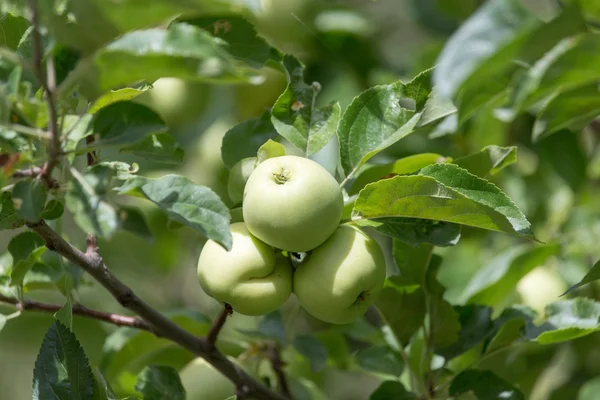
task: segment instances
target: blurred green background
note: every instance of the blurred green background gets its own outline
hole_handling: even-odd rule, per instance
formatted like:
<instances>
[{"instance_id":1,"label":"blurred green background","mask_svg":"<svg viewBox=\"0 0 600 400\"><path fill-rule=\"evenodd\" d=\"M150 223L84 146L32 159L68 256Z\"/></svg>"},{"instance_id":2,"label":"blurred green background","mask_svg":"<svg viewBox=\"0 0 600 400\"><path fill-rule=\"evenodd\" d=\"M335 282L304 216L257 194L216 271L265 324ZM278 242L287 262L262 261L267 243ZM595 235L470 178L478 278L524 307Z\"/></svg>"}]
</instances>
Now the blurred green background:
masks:
<instances>
[{"instance_id":1,"label":"blurred green background","mask_svg":"<svg viewBox=\"0 0 600 400\"><path fill-rule=\"evenodd\" d=\"M560 252L521 280L516 291L507 294L504 304L524 303L542 312L544 307L580 279L600 255L600 149L592 145L599 132L589 128L578 135L558 133L543 142L532 144L530 138L533 117L524 116L509 124L495 118L491 109L482 111L458 132L429 141L426 132L412 135L376 157L378 163L421 152L432 152L454 157L476 151L489 144L518 146L519 161L493 179L529 217L540 241L560 243ZM307 81L318 81L323 88L319 101L323 103L338 99L345 108L356 94L374 85L410 79L423 69L431 67L448 36L484 2L480 0L262 0L256 30L282 51L299 57L307 66ZM265 70L267 79L262 85L216 86L165 78L137 100L158 110L185 151L185 159L178 172L196 183L212 187L227 202L227 171L220 158L221 140L226 131L240 121L262 114L285 89L285 77L278 71ZM193 230L169 226L167 217L148 202L139 202L152 233L152 239L121 230L109 241L100 241L100 252L114 273L150 304L161 310L192 309L212 317L221 309L217 303L203 294L195 278L195 266L204 240ZM600 373L600 334L595 334L564 345L550 346L531 345L492 358L483 364L523 387L533 400L574 398L581 383ZM42 339L52 320L52 315L27 311L22 317L10 321L0 334L0 398L12 400L30 399L33 364ZM439 251L445 258L438 278L447 288L446 299L459 303L475 271L520 242L509 236L465 229L459 245ZM312 377L322 384L328 399L367 399L380 380L353 366L353 360L340 356L338 362ZM72 325L93 366L100 364L103 343L114 327L77 317ZM80 288L80 301L90 307L122 313L122 309L99 285L91 283ZM305 333L319 324L299 310L292 297L282 312L287 329ZM234 347L237 329L254 329L259 319L236 316L225 326ZM557 1L532 0L524 2L543 19L549 19L557 10ZM83 248L85 236L67 216L64 229L71 242ZM59 293L38 291L27 294L28 298L57 303L64 301ZM291 370L307 371L307 363L291 352L284 354ZM164 174L164 167L133 159L140 164L143 175ZM148 354L144 360L183 357L174 349ZM592 284L579 289L580 294L600 299L599 286ZM327 343L330 354L335 348L336 334L324 334L320 339ZM197 380L205 385L218 384L217 379L201 379L192 373L186 382ZM0 248L5 249L14 231L0 233ZM368 327L356 326L356 335L369 334ZM383 246L390 247L390 240L378 236ZM13 309L0 305L0 311L8 315Z\"/></svg>"}]
</instances>

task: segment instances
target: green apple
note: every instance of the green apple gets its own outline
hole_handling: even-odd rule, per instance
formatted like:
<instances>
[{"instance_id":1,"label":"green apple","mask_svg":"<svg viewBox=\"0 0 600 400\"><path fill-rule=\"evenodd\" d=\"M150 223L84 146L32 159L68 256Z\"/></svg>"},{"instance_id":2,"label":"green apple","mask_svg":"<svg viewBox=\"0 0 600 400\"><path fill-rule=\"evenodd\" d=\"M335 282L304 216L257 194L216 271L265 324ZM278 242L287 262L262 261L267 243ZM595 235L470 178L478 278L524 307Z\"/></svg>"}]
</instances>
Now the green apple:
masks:
<instances>
[{"instance_id":1,"label":"green apple","mask_svg":"<svg viewBox=\"0 0 600 400\"><path fill-rule=\"evenodd\" d=\"M257 166L246 183L243 201L243 216L249 230L253 235L271 246L291 252L304 252L312 250L324 242L335 230L339 224L343 209L343 196L340 186L330 173L317 163L306 158L295 156L283 156L268 159Z\"/></svg>"},{"instance_id":2,"label":"green apple","mask_svg":"<svg viewBox=\"0 0 600 400\"><path fill-rule=\"evenodd\" d=\"M257 157L249 157L241 160L234 165L229 172L228 183L228 193L230 198L234 204L240 204L243 199L244 188L249 177L256 167L257 161Z\"/></svg>"},{"instance_id":3,"label":"green apple","mask_svg":"<svg viewBox=\"0 0 600 400\"><path fill-rule=\"evenodd\" d=\"M197 271L200 285L208 295L219 301L230 305L234 311L241 314L253 316L266 314L279 308L290 296L292 288L292 267L284 257L276 254L274 249L251 235L243 221L230 226L233 242L232 249L228 251L214 241L209 240L204 246L199 258Z\"/></svg>"},{"instance_id":4,"label":"green apple","mask_svg":"<svg viewBox=\"0 0 600 400\"><path fill-rule=\"evenodd\" d=\"M373 304L378 293L383 287L386 275L386 265L383 253L376 241L355 227L347 225L341 225L327 241L313 251L305 262L296 269L293 280L294 293L305 310L313 316L326 322L340 324L350 323L365 313L368 307Z\"/></svg>"}]
</instances>

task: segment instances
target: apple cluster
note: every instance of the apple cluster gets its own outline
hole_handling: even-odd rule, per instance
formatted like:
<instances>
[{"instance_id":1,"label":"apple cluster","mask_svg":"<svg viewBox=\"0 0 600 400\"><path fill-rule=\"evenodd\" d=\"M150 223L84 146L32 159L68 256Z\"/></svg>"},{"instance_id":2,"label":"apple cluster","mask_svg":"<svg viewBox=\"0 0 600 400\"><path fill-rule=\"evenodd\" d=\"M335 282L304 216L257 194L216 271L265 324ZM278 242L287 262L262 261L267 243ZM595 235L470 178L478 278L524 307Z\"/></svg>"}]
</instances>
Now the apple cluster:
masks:
<instances>
[{"instance_id":1,"label":"apple cluster","mask_svg":"<svg viewBox=\"0 0 600 400\"><path fill-rule=\"evenodd\" d=\"M203 248L198 261L198 277L201 286L207 294L219 301L230 305L234 311L247 315L264 315L279 308L293 292L304 309L313 316L326 322L341 324L349 323L361 316L374 301L385 280L386 270L384 255L376 242L354 225L340 223L344 206L342 191L338 183L328 171L310 159L294 156L281 156L265 160L256 166L254 161L243 160L231 170L243 188L242 203L243 222L233 223L230 227L233 243L229 251L210 239ZM301 263L294 267L289 257L294 253L307 253Z\"/></svg>"}]
</instances>

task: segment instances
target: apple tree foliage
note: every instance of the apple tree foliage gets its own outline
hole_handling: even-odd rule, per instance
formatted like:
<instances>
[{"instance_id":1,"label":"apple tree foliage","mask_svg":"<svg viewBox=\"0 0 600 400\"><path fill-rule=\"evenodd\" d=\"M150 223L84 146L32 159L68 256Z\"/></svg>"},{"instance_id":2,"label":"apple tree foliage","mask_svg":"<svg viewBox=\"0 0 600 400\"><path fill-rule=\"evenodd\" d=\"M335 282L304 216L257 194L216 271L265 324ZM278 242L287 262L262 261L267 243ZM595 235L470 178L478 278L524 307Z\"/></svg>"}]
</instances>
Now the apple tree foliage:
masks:
<instances>
[{"instance_id":1,"label":"apple tree foliage","mask_svg":"<svg viewBox=\"0 0 600 400\"><path fill-rule=\"evenodd\" d=\"M374 307L355 323L338 326L322 324L287 308L257 319L255 328L226 332L216 341L221 352L277 391L277 368L265 364L273 342L281 352L292 399L325 399L336 390L324 384L329 374L369 374L376 382L368 399L526 399L546 389L558 398L594 399L600 387L586 354L599 354L600 300L594 281L600 278L600 200L600 9L594 0L560 1L553 16L542 19L519 0L437 2L456 11L449 18L431 12L433 1L415 1L413 16L448 38L415 76L386 78L362 88L350 101L331 100L326 86L309 78L319 74L306 68L301 55L288 54L254 29L263 3L249 0L53 0L35 1L5 0L0 6L0 228L11 238L0 256L0 293L3 303L22 305L39 292L55 291L62 300L32 366L32 399L192 399L189 389L191 353L147 331L121 326L108 335L95 363L86 354L86 333L72 333L82 288L94 285L91 278L26 227L43 220L76 246L87 233L108 244L122 230L151 241L153 236L144 212L152 204L173 229L188 229L229 249L231 245L230 223L241 220L239 198L231 200L225 191L194 183L195 172L178 170L188 152L189 138L177 137L146 96L158 78L179 78L213 90L240 84L259 96L266 76L279 75L287 84L266 110L256 110L228 128L221 145L212 148L229 170L246 157L263 159L287 153L310 157L326 167L344 189L344 221L360 227L380 242L388 257L388 277ZM539 309L523 300L537 287L524 284L537 270L552 271L566 286ZM165 312L165 316L199 337L208 333L212 319L191 309ZM44 163L52 156L48 133L57 123L59 162L48 182L41 179ZM540 382L566 351L577 358L548 390ZM54 112L50 108L40 76L53 75ZM0 330L27 312L0 313ZM350 13L337 23L368 30ZM210 106L198 98L198 107L220 107L219 98ZM66 234L63 221L79 227ZM154 240L172 245L168 234ZM232 386L223 398L236 398ZM299 329L292 321L308 318ZM356 54L343 55L357 65Z\"/></svg>"}]
</instances>

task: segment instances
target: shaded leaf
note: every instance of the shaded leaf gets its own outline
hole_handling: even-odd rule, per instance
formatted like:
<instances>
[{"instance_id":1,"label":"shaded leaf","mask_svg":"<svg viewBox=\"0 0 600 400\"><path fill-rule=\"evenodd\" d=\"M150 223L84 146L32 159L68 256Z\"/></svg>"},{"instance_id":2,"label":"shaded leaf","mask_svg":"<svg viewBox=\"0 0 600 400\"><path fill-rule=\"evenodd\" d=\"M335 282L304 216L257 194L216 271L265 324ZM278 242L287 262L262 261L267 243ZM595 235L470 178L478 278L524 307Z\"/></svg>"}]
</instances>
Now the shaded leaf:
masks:
<instances>
[{"instance_id":1,"label":"shaded leaf","mask_svg":"<svg viewBox=\"0 0 600 400\"><path fill-rule=\"evenodd\" d=\"M369 400L387 400L391 399L398 400L415 400L417 399L416 395L412 393L407 391L401 383L397 381L385 381L370 395Z\"/></svg>"},{"instance_id":2,"label":"shaded leaf","mask_svg":"<svg viewBox=\"0 0 600 400\"><path fill-rule=\"evenodd\" d=\"M485 147L479 152L455 159L453 163L469 171L470 173L484 178L489 175L493 176L503 169L517 161L517 146L503 147L491 145Z\"/></svg>"},{"instance_id":3,"label":"shaded leaf","mask_svg":"<svg viewBox=\"0 0 600 400\"><path fill-rule=\"evenodd\" d=\"M229 230L230 214L228 208L212 190L203 186L196 185L183 176L171 175L166 175L156 179L150 179L142 177L134 177L125 181L122 187L114 188L119 194L141 195L156 204L174 220L191 227L206 237L215 241L227 249L231 248L232 240Z\"/></svg>"},{"instance_id":4,"label":"shaded leaf","mask_svg":"<svg viewBox=\"0 0 600 400\"><path fill-rule=\"evenodd\" d=\"M45 242L39 236L33 232L28 231L20 234L12 238L8 245L8 250L12 256L13 260L13 265L11 273L11 286L17 286L22 285L24 277L33 266L41 261L41 257L47 249L45 246Z\"/></svg>"},{"instance_id":5,"label":"shaded leaf","mask_svg":"<svg viewBox=\"0 0 600 400\"><path fill-rule=\"evenodd\" d=\"M600 115L600 87L596 81L593 84L565 91L552 98L543 108L536 120L533 128L532 139L535 141L562 129L570 129L574 131L579 131Z\"/></svg>"},{"instance_id":6,"label":"shaded leaf","mask_svg":"<svg viewBox=\"0 0 600 400\"><path fill-rule=\"evenodd\" d=\"M563 295L563 296L572 291L584 285L600 279L600 259L594 265L578 283L570 287Z\"/></svg>"},{"instance_id":7,"label":"shaded leaf","mask_svg":"<svg viewBox=\"0 0 600 400\"><path fill-rule=\"evenodd\" d=\"M141 141L137 143L123 147L119 151L123 153L130 153L148 160L167 164L179 164L183 162L184 156L184 151L176 140L170 135L166 133L162 133L158 134L154 134L146 137Z\"/></svg>"},{"instance_id":8,"label":"shaded leaf","mask_svg":"<svg viewBox=\"0 0 600 400\"><path fill-rule=\"evenodd\" d=\"M0 195L0 230L15 229L23 225L24 225L25 221L18 215L17 211L14 206L10 192L2 192Z\"/></svg>"},{"instance_id":9,"label":"shaded leaf","mask_svg":"<svg viewBox=\"0 0 600 400\"><path fill-rule=\"evenodd\" d=\"M37 179L33 179L31 180L21 180L15 184L12 194L14 203L18 209L17 214L22 218L28 221L36 221L40 220L47 196L47 191L43 183Z\"/></svg>"},{"instance_id":10,"label":"shaded leaf","mask_svg":"<svg viewBox=\"0 0 600 400\"><path fill-rule=\"evenodd\" d=\"M458 243L461 233L461 226L456 224L449 223L441 221L433 221L424 219L384 217L373 220L359 220L355 222L361 226L368 226L382 233L404 242L412 246L417 246L422 243L430 244L441 247L452 246Z\"/></svg>"},{"instance_id":11,"label":"shaded leaf","mask_svg":"<svg viewBox=\"0 0 600 400\"><path fill-rule=\"evenodd\" d=\"M93 372L95 384L95 396L93 400L118 400L113 391L111 387L104 377L101 372L98 368L93 368ZM129 397L126 399L130 399Z\"/></svg>"},{"instance_id":12,"label":"shaded leaf","mask_svg":"<svg viewBox=\"0 0 600 400\"><path fill-rule=\"evenodd\" d=\"M500 378L491 371L477 370L470 369L462 372L457 376L453 380L449 390L450 395L455 396L465 393L470 392L474 393L479 400L494 400L498 399L515 400L525 400L524 395L514 386Z\"/></svg>"},{"instance_id":13,"label":"shaded leaf","mask_svg":"<svg viewBox=\"0 0 600 400\"><path fill-rule=\"evenodd\" d=\"M575 192L579 190L587 181L588 155L577 135L568 130L561 130L541 140L538 145L537 152L541 166L553 171Z\"/></svg>"},{"instance_id":14,"label":"shaded leaf","mask_svg":"<svg viewBox=\"0 0 600 400\"><path fill-rule=\"evenodd\" d=\"M19 43L30 25L29 21L25 18L21 16L10 14L12 13L4 13L0 15L0 31L3 33L0 36L0 46L2 46L12 50L17 50Z\"/></svg>"},{"instance_id":15,"label":"shaded leaf","mask_svg":"<svg viewBox=\"0 0 600 400\"><path fill-rule=\"evenodd\" d=\"M134 207L124 206L120 206L118 210L118 214L120 222L120 227L123 229L139 235L140 236L146 238L152 238L153 236L143 214L140 211L140 210Z\"/></svg>"},{"instance_id":16,"label":"shaded leaf","mask_svg":"<svg viewBox=\"0 0 600 400\"><path fill-rule=\"evenodd\" d=\"M310 361L311 368L313 372L321 372L325 367L327 362L328 354L327 348L316 338L310 335L299 335L294 338L293 345L296 350Z\"/></svg>"},{"instance_id":17,"label":"shaded leaf","mask_svg":"<svg viewBox=\"0 0 600 400\"><path fill-rule=\"evenodd\" d=\"M404 364L400 356L389 347L385 346L374 346L359 351L356 355L357 362L360 367L368 371L393 376L400 376L404 369Z\"/></svg>"},{"instance_id":18,"label":"shaded leaf","mask_svg":"<svg viewBox=\"0 0 600 400\"><path fill-rule=\"evenodd\" d=\"M114 208L100 197L102 193L97 193L97 188L102 191L106 190L106 185L99 183L105 180L113 179L109 169L96 166L95 170L98 174L93 172L82 175L76 174L69 182L65 198L65 204L68 210L72 213L76 223L84 232L94 234L106 238L110 238L118 226L118 217Z\"/></svg>"},{"instance_id":19,"label":"shaded leaf","mask_svg":"<svg viewBox=\"0 0 600 400\"><path fill-rule=\"evenodd\" d=\"M468 305L466 306L455 306L455 311L457 311L459 316L459 320L461 327L459 333L458 341L447 347L442 348L436 351L436 352L448 360L466 352L480 343L492 333L494 329L494 325L491 319L493 310L489 307L478 305Z\"/></svg>"},{"instance_id":20,"label":"shaded leaf","mask_svg":"<svg viewBox=\"0 0 600 400\"><path fill-rule=\"evenodd\" d=\"M143 369L139 374L135 389L143 395L145 400L185 400L186 396L185 390L182 384L177 370L171 367L151 365Z\"/></svg>"},{"instance_id":21,"label":"shaded leaf","mask_svg":"<svg viewBox=\"0 0 600 400\"><path fill-rule=\"evenodd\" d=\"M74 334L59 321L55 321L46 334L36 361L33 376L33 400L75 399L79 400L92 399L94 392L94 378L86 356Z\"/></svg>"},{"instance_id":22,"label":"shaded leaf","mask_svg":"<svg viewBox=\"0 0 600 400\"><path fill-rule=\"evenodd\" d=\"M51 199L53 200L48 201L45 206L41 214L41 218L48 220L54 220L59 218L63 215L64 211L64 206L62 201L55 199Z\"/></svg>"},{"instance_id":23,"label":"shaded leaf","mask_svg":"<svg viewBox=\"0 0 600 400\"><path fill-rule=\"evenodd\" d=\"M519 246L510 248L490 261L476 272L467 285L463 292L463 300L469 303L483 304L492 306L496 305L500 302L515 289L518 282L531 271L537 267L543 265L548 258L558 253L559 249L559 245L551 245L532 248L529 246Z\"/></svg>"},{"instance_id":24,"label":"shaded leaf","mask_svg":"<svg viewBox=\"0 0 600 400\"><path fill-rule=\"evenodd\" d=\"M375 154L413 132L420 118L424 106L431 89L431 70L427 70L415 77L411 82L404 84L399 81L388 85L376 86L367 90L356 97L346 109L342 117L338 132L342 166L347 177L352 175Z\"/></svg>"},{"instance_id":25,"label":"shaded leaf","mask_svg":"<svg viewBox=\"0 0 600 400\"><path fill-rule=\"evenodd\" d=\"M263 80L256 71L236 61L226 50L223 42L216 39L202 29L183 23L171 24L167 29L154 28L127 33L108 44L80 63L75 71L61 84L62 93L68 93L76 84L81 84L83 92L91 99L97 98L102 94L119 86L127 85L142 80L151 82L165 76L187 79L226 82L258 82Z\"/></svg>"},{"instance_id":26,"label":"shaded leaf","mask_svg":"<svg viewBox=\"0 0 600 400\"><path fill-rule=\"evenodd\" d=\"M285 91L277 100L271 110L271 120L276 130L284 137L308 156L315 154L326 145L336 132L341 114L341 106L336 102L319 108L315 107L316 97L321 88L317 82L309 85L304 82L304 68L294 56L284 55L282 63L286 70L288 79L288 85Z\"/></svg>"},{"instance_id":27,"label":"shaded leaf","mask_svg":"<svg viewBox=\"0 0 600 400\"><path fill-rule=\"evenodd\" d=\"M396 276L392 276L387 278L383 288L380 292L376 300L375 304L386 323L401 346L406 346L409 342L411 338L422 326L426 312L425 294L420 286L412 283L407 283L403 281L402 277Z\"/></svg>"},{"instance_id":28,"label":"shaded leaf","mask_svg":"<svg viewBox=\"0 0 600 400\"><path fill-rule=\"evenodd\" d=\"M445 288L437 281L437 274L442 261L441 256L433 255L427 272L426 281L426 294L429 298L428 303L429 329L429 340L433 349L439 349L447 347L458 341L461 328L458 312L444 298Z\"/></svg>"},{"instance_id":29,"label":"shaded leaf","mask_svg":"<svg viewBox=\"0 0 600 400\"><path fill-rule=\"evenodd\" d=\"M112 381L124 372L135 376L164 350L175 354L178 350L169 339L159 338L149 332L137 330L132 328L119 328L110 334L105 340L100 367L107 380ZM210 329L211 319L197 312L187 311L166 313L168 317L183 328L198 336L206 335ZM193 359L194 355L185 350L181 349L178 359L169 366L181 368Z\"/></svg>"},{"instance_id":30,"label":"shaded leaf","mask_svg":"<svg viewBox=\"0 0 600 400\"><path fill-rule=\"evenodd\" d=\"M140 142L148 136L166 132L167 127L158 114L146 106L128 101L120 101L107 106L96 113L93 119L93 131L101 138L93 143L92 148L113 145L122 145Z\"/></svg>"},{"instance_id":31,"label":"shaded leaf","mask_svg":"<svg viewBox=\"0 0 600 400\"><path fill-rule=\"evenodd\" d=\"M228 130L222 140L221 154L223 162L228 168L232 168L236 163L245 158L255 157L259 148L270 139L280 137L270 121L270 113L266 112L261 117L250 119L239 124Z\"/></svg>"},{"instance_id":32,"label":"shaded leaf","mask_svg":"<svg viewBox=\"0 0 600 400\"><path fill-rule=\"evenodd\" d=\"M261 68L271 57L272 53L272 49L264 39L257 34L252 24L242 17L234 15L220 15L216 16L190 19L182 19L183 22L199 27L206 30L226 43L225 48L232 56L250 65L255 68Z\"/></svg>"}]
</instances>

